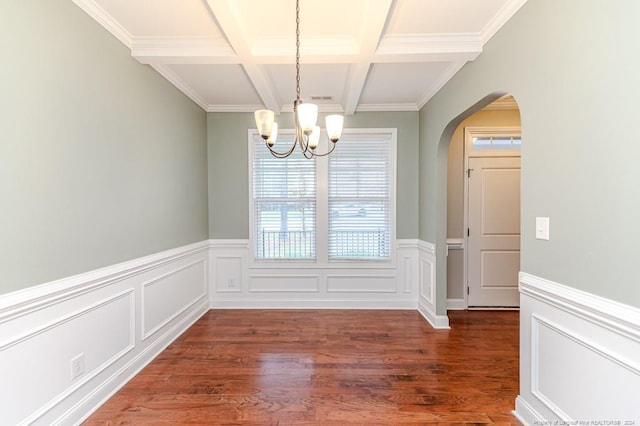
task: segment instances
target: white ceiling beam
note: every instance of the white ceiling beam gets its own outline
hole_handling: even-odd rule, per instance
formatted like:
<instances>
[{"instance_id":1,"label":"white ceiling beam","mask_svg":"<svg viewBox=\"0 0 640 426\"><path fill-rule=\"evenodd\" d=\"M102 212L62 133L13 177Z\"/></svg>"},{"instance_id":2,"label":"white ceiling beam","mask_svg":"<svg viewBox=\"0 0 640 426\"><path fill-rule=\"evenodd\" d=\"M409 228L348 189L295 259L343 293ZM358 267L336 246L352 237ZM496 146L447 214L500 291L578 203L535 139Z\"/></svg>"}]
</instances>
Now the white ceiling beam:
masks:
<instances>
[{"instance_id":1,"label":"white ceiling beam","mask_svg":"<svg viewBox=\"0 0 640 426\"><path fill-rule=\"evenodd\" d=\"M233 0L206 0L211 12L218 23L222 32L225 34L230 45L233 49L240 60L239 62L243 67L259 96L267 108L276 112L280 111L281 106L271 89L271 85L266 74L260 66L253 58L250 46L240 23L242 21L236 8L233 4Z\"/></svg>"},{"instance_id":2,"label":"white ceiling beam","mask_svg":"<svg viewBox=\"0 0 640 426\"><path fill-rule=\"evenodd\" d=\"M224 39L217 37L137 37L132 40L132 56L140 62L145 64L158 63L169 64L173 63L188 64L239 64L239 59L235 52Z\"/></svg>"},{"instance_id":3,"label":"white ceiling beam","mask_svg":"<svg viewBox=\"0 0 640 426\"><path fill-rule=\"evenodd\" d=\"M411 35L394 35L383 37L376 51L377 56L419 55L421 56L451 54L467 54L476 56L482 52L483 44L481 34L473 33L462 33L458 34L433 34Z\"/></svg>"},{"instance_id":4,"label":"white ceiling beam","mask_svg":"<svg viewBox=\"0 0 640 426\"><path fill-rule=\"evenodd\" d=\"M365 85L369 70L371 65L371 61L367 61L365 62L361 61L352 65L346 84L345 93L344 113L348 115L353 115L358 107L359 100Z\"/></svg>"},{"instance_id":5,"label":"white ceiling beam","mask_svg":"<svg viewBox=\"0 0 640 426\"><path fill-rule=\"evenodd\" d=\"M370 0L367 4L367 9L362 15L362 32L360 35L360 60L351 67L349 76L346 83L344 108L345 114L351 115L355 113L363 90L365 85L371 64L384 30L387 18L391 11L393 0Z\"/></svg>"},{"instance_id":6,"label":"white ceiling beam","mask_svg":"<svg viewBox=\"0 0 640 426\"><path fill-rule=\"evenodd\" d=\"M331 56L341 58L348 56L357 56L360 52L360 47L357 39L351 36L308 36L301 35L301 60L316 57L320 57ZM296 51L295 36L284 36L282 37L264 37L257 40L252 49L252 55L258 58L263 57L281 57L293 62L295 58Z\"/></svg>"},{"instance_id":7,"label":"white ceiling beam","mask_svg":"<svg viewBox=\"0 0 640 426\"><path fill-rule=\"evenodd\" d=\"M466 62L475 60L479 56L481 52L443 52L441 53L424 53L412 54L408 53L389 55L378 55L373 58L373 63L394 63L398 64L405 63L422 63L445 62Z\"/></svg>"},{"instance_id":8,"label":"white ceiling beam","mask_svg":"<svg viewBox=\"0 0 640 426\"><path fill-rule=\"evenodd\" d=\"M171 64L175 63L186 64L242 64L243 61L225 39L218 37L136 37L131 40L132 56L143 64L160 63ZM301 63L351 63L358 61L360 48L354 37L315 37L303 39ZM256 64L293 64L295 60L295 39L284 37L271 38L258 41L252 50L252 62Z\"/></svg>"}]
</instances>

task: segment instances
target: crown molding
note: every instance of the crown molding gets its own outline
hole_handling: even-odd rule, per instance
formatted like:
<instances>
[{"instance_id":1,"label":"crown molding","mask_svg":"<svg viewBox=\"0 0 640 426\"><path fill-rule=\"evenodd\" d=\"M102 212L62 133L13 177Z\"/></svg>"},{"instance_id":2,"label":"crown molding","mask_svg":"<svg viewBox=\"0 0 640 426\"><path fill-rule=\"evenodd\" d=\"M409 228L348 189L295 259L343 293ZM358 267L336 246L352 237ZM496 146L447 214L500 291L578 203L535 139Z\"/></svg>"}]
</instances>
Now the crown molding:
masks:
<instances>
[{"instance_id":1,"label":"crown molding","mask_svg":"<svg viewBox=\"0 0 640 426\"><path fill-rule=\"evenodd\" d=\"M252 113L257 110L264 108L264 105L230 105L212 104L208 104L205 109L207 113L208 112L212 113L223 112L248 113Z\"/></svg>"},{"instance_id":2,"label":"crown molding","mask_svg":"<svg viewBox=\"0 0 640 426\"><path fill-rule=\"evenodd\" d=\"M480 36L483 45L496 34L498 30L528 1L526 0L511 0L504 4L501 9L485 27L481 32Z\"/></svg>"},{"instance_id":3,"label":"crown molding","mask_svg":"<svg viewBox=\"0 0 640 426\"><path fill-rule=\"evenodd\" d=\"M412 103L400 103L386 104L359 104L357 108L356 107L356 112L410 112L408 111L414 112L419 110L418 104Z\"/></svg>"},{"instance_id":4,"label":"crown molding","mask_svg":"<svg viewBox=\"0 0 640 426\"><path fill-rule=\"evenodd\" d=\"M453 62L441 73L439 77L427 92L423 96L418 103L418 109L422 109L431 98L466 64L466 61L461 61L459 62Z\"/></svg>"},{"instance_id":5,"label":"crown molding","mask_svg":"<svg viewBox=\"0 0 640 426\"><path fill-rule=\"evenodd\" d=\"M131 49L132 45L133 36L99 5L93 0L72 0L73 2L107 30L130 49Z\"/></svg>"},{"instance_id":6,"label":"crown molding","mask_svg":"<svg viewBox=\"0 0 640 426\"><path fill-rule=\"evenodd\" d=\"M406 103L402 104L360 104L355 112L415 112L419 111L418 105L413 103ZM241 112L252 113L256 110L264 107L261 105L230 105L208 104L204 109L208 112ZM339 113L344 114L343 108L338 105L325 105L319 104L319 112L324 113ZM293 105L285 105L280 109L280 113L292 113Z\"/></svg>"},{"instance_id":7,"label":"crown molding","mask_svg":"<svg viewBox=\"0 0 640 426\"><path fill-rule=\"evenodd\" d=\"M179 77L171 70L163 64L151 64L151 67L164 77L177 88L198 105L204 110L207 111L208 105L206 101L192 88Z\"/></svg>"}]
</instances>

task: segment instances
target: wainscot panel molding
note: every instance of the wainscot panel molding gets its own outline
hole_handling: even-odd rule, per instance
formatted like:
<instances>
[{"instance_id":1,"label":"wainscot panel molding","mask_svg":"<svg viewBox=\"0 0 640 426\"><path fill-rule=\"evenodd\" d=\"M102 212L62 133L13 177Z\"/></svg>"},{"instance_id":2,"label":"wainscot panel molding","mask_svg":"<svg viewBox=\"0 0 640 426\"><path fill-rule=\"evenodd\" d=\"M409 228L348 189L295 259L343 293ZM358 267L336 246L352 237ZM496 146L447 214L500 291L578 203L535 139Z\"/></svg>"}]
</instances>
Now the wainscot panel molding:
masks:
<instances>
[{"instance_id":1,"label":"wainscot panel molding","mask_svg":"<svg viewBox=\"0 0 640 426\"><path fill-rule=\"evenodd\" d=\"M640 386L640 309L635 308L522 272L518 275L521 298L520 317L520 394L516 401L515 415L526 425L549 421L568 424L583 421L621 422L612 424L640 424L640 406L638 402L638 390Z\"/></svg>"},{"instance_id":2,"label":"wainscot panel molding","mask_svg":"<svg viewBox=\"0 0 640 426\"><path fill-rule=\"evenodd\" d=\"M419 260L419 240L397 240L394 261L386 263L355 262L318 265L293 261L287 262L253 262L249 240L210 240L209 298L211 308L323 308L416 309L418 300Z\"/></svg>"},{"instance_id":3,"label":"wainscot panel molding","mask_svg":"<svg viewBox=\"0 0 640 426\"><path fill-rule=\"evenodd\" d=\"M422 315L434 328L441 329L450 329L447 315L436 315L436 291L435 287L436 283L436 247L433 243L422 241L418 241L418 257L419 261L418 284L419 289L418 294L418 310Z\"/></svg>"},{"instance_id":4,"label":"wainscot panel molding","mask_svg":"<svg viewBox=\"0 0 640 426\"><path fill-rule=\"evenodd\" d=\"M76 424L81 422L209 309L207 241L170 250L1 296L0 301L0 394L2 424Z\"/></svg>"}]
</instances>

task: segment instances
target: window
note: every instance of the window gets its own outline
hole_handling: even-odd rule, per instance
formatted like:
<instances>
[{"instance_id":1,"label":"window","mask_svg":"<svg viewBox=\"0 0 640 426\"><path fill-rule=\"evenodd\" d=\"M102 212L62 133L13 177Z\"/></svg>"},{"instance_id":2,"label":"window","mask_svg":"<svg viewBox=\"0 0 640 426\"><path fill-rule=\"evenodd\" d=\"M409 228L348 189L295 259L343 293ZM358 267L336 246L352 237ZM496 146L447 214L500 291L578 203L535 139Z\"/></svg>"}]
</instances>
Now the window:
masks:
<instances>
[{"instance_id":1,"label":"window","mask_svg":"<svg viewBox=\"0 0 640 426\"><path fill-rule=\"evenodd\" d=\"M464 131L465 149L465 155L471 157L501 157L520 156L522 148L521 131L520 127L504 127L465 127Z\"/></svg>"},{"instance_id":2,"label":"window","mask_svg":"<svg viewBox=\"0 0 640 426\"><path fill-rule=\"evenodd\" d=\"M386 261L391 259L395 224L395 129L345 129L335 151L328 156L310 160L304 159L298 149L287 159L274 159L264 145L263 141L255 131L250 132L250 162L252 243L255 260L303 260L324 263L334 261ZM281 131L277 145L288 146L293 140L293 132Z\"/></svg>"},{"instance_id":3,"label":"window","mask_svg":"<svg viewBox=\"0 0 640 426\"><path fill-rule=\"evenodd\" d=\"M316 217L316 163L301 156L293 155L285 159L274 158L264 146L263 139L256 135L253 147L252 182L253 193L254 253L256 259L315 259ZM291 143L294 135L280 135L280 141Z\"/></svg>"},{"instance_id":4,"label":"window","mask_svg":"<svg viewBox=\"0 0 640 426\"><path fill-rule=\"evenodd\" d=\"M519 136L515 137L494 137L489 136L485 137L472 137L472 150L521 150L521 140Z\"/></svg>"},{"instance_id":5,"label":"window","mask_svg":"<svg viewBox=\"0 0 640 426\"><path fill-rule=\"evenodd\" d=\"M390 255L390 226L391 187L391 158L390 141L383 135L351 135L340 141L340 151L329 156L328 191L329 217L328 252L329 259L388 259Z\"/></svg>"}]
</instances>

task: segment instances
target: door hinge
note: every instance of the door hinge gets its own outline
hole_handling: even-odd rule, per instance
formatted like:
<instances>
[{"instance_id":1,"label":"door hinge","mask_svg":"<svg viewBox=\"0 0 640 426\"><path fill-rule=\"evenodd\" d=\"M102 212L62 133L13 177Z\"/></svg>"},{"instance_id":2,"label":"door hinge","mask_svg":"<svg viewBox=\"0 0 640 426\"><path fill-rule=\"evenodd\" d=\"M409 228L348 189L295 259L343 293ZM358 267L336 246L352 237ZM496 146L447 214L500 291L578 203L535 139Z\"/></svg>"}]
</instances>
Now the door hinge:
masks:
<instances>
[{"instance_id":1,"label":"door hinge","mask_svg":"<svg viewBox=\"0 0 640 426\"><path fill-rule=\"evenodd\" d=\"M471 294L470 293L470 288L468 285L467 290L467 295Z\"/></svg>"},{"instance_id":2,"label":"door hinge","mask_svg":"<svg viewBox=\"0 0 640 426\"><path fill-rule=\"evenodd\" d=\"M471 171L474 170L470 168L468 169L467 170L467 177L470 178Z\"/></svg>"},{"instance_id":3,"label":"door hinge","mask_svg":"<svg viewBox=\"0 0 640 426\"><path fill-rule=\"evenodd\" d=\"M467 235L469 238L470 234L470 230L471 229L467 228Z\"/></svg>"}]
</instances>

